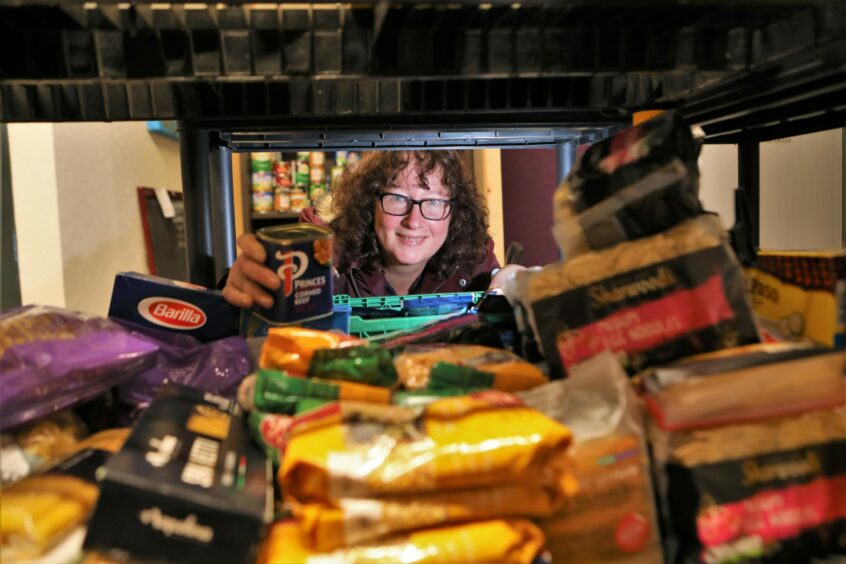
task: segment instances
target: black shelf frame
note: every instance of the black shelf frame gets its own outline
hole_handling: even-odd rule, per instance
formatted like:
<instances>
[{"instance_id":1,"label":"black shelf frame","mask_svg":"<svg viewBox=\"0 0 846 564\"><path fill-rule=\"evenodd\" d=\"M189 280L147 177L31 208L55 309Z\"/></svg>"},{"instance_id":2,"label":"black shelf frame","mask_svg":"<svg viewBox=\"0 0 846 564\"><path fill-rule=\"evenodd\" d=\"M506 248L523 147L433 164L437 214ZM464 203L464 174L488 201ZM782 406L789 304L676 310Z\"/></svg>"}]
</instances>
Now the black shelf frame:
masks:
<instances>
[{"instance_id":1,"label":"black shelf frame","mask_svg":"<svg viewBox=\"0 0 846 564\"><path fill-rule=\"evenodd\" d=\"M231 200L231 153L255 150L299 150L556 147L560 177L571 165L578 144L603 138L629 123L633 111L674 107L706 132L706 142L738 144L743 164L739 181L756 216L760 190L755 155L761 141L846 126L846 4L840 0L530 0L516 4L500 0L420 4L412 1L254 5L238 0L203 4L69 0L7 0L0 4L0 52L16 54L0 58L0 122L179 119L190 276L193 281L210 284L235 257Z\"/></svg>"}]
</instances>

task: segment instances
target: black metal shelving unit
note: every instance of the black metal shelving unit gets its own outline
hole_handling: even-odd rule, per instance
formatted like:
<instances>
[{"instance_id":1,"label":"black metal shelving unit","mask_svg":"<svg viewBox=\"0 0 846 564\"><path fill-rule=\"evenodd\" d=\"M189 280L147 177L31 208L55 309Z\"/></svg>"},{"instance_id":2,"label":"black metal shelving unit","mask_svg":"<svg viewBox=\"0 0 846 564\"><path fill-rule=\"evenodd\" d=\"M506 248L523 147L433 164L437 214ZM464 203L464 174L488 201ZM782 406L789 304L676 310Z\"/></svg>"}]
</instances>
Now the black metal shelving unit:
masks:
<instances>
[{"instance_id":1,"label":"black metal shelving unit","mask_svg":"<svg viewBox=\"0 0 846 564\"><path fill-rule=\"evenodd\" d=\"M738 143L742 163L739 183L753 203L758 201L756 154L761 141L846 125L846 4L838 0L561 0L557 1L417 3L412 1L255 5L233 0L205 4L63 0L0 0L0 122L179 119L190 275L193 281L209 284L234 257L234 224L231 201L231 152L422 147L557 147L561 174L568 169L578 144L599 139L628 124L633 110L678 107L690 121L703 127L709 143Z\"/></svg>"}]
</instances>

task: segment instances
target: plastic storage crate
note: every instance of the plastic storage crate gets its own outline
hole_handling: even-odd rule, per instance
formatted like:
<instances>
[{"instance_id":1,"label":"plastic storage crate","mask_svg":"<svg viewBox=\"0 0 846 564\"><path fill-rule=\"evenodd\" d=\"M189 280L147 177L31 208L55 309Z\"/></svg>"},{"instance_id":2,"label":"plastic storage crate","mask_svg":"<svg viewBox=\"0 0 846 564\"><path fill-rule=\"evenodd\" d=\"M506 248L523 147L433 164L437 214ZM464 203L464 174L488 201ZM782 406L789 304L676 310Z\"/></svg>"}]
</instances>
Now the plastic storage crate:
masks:
<instances>
[{"instance_id":1,"label":"plastic storage crate","mask_svg":"<svg viewBox=\"0 0 846 564\"><path fill-rule=\"evenodd\" d=\"M468 292L466 293L432 294L355 298L345 295L334 295L334 306L347 306L351 308L349 320L349 334L367 338L378 337L398 331L408 331L453 314L465 312L480 301L485 292Z\"/></svg>"}]
</instances>

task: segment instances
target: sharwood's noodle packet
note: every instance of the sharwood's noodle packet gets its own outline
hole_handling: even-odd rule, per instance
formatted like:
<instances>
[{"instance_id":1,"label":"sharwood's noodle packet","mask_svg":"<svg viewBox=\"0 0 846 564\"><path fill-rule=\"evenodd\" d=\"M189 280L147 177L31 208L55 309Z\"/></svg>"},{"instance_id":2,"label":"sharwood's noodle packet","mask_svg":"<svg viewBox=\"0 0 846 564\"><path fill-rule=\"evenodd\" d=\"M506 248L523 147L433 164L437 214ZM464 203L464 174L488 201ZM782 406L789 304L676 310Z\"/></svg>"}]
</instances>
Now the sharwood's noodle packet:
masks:
<instances>
[{"instance_id":1,"label":"sharwood's noodle packet","mask_svg":"<svg viewBox=\"0 0 846 564\"><path fill-rule=\"evenodd\" d=\"M699 174L697 162L701 144L677 111L667 111L658 116L617 133L612 137L592 145L577 161L567 178L556 190L554 197L555 238L565 257L570 258L588 251L601 249L661 232L703 212L698 197Z\"/></svg>"},{"instance_id":2,"label":"sharwood's noodle packet","mask_svg":"<svg viewBox=\"0 0 846 564\"><path fill-rule=\"evenodd\" d=\"M647 407L659 425L665 430L686 430L792 414L838 405L846 401L846 351L815 348L783 343L750 345L691 357L672 364L653 368L640 375L646 392L644 397Z\"/></svg>"},{"instance_id":3,"label":"sharwood's noodle packet","mask_svg":"<svg viewBox=\"0 0 846 564\"><path fill-rule=\"evenodd\" d=\"M836 555L846 556L846 409L842 406L831 409L823 409L782 417L773 417L709 428L670 431L653 424L650 434L662 512L667 530L677 542L677 554L668 554L673 561L735 562L761 559L784 562L827 561ZM731 384L725 384L725 395L731 395ZM743 421L745 414L738 410L737 417Z\"/></svg>"},{"instance_id":4,"label":"sharwood's noodle packet","mask_svg":"<svg viewBox=\"0 0 846 564\"><path fill-rule=\"evenodd\" d=\"M567 370L605 350L617 353L630 375L650 366L695 354L758 342L759 334L745 295L741 270L732 250L725 242L725 233L717 216L704 215L656 235L624 243L548 266L540 271L517 273L521 299L536 337L550 366L553 376L563 376Z\"/></svg>"},{"instance_id":5,"label":"sharwood's noodle packet","mask_svg":"<svg viewBox=\"0 0 846 564\"><path fill-rule=\"evenodd\" d=\"M270 329L261 350L259 361L260 368L271 368L285 371L292 374L305 376L308 372L310 362L315 351L322 349L332 349L360 343L358 339L338 333L310 329L299 327L281 327Z\"/></svg>"},{"instance_id":6,"label":"sharwood's noodle packet","mask_svg":"<svg viewBox=\"0 0 846 564\"><path fill-rule=\"evenodd\" d=\"M406 351L396 357L394 363L404 388L411 390L468 389L489 388L502 391L513 392L529 389L543 384L549 381L540 369L508 351L476 345L418 345L409 347Z\"/></svg>"},{"instance_id":7,"label":"sharwood's noodle packet","mask_svg":"<svg viewBox=\"0 0 846 564\"><path fill-rule=\"evenodd\" d=\"M478 487L532 480L541 481L556 471L571 439L570 431L564 426L525 405L513 395L489 391L466 396L444 399L419 408L347 402L330 405L298 418L290 430L286 452L278 475L281 486L286 495L302 503L327 502L340 498L411 494Z\"/></svg>"},{"instance_id":8,"label":"sharwood's noodle packet","mask_svg":"<svg viewBox=\"0 0 846 564\"><path fill-rule=\"evenodd\" d=\"M379 544L346 548L327 553L316 552L308 548L296 524L291 521L277 522L271 527L258 559L259 564L312 564L325 563L368 564L394 564L400 562L411 564L438 563L442 564L499 563L532 563L543 548L544 538L542 533L534 524L524 520L490 520L412 532L406 536L388 539Z\"/></svg>"},{"instance_id":9,"label":"sharwood's noodle packet","mask_svg":"<svg viewBox=\"0 0 846 564\"><path fill-rule=\"evenodd\" d=\"M564 498L565 493L572 493L576 487L569 477L561 474L558 483L543 484L523 482L494 486L415 495L394 496L375 499L344 498L332 505L316 504L293 504L293 511L308 546L318 551L328 551L344 546L356 545L403 532L454 523L499 518L523 517L532 518L550 517Z\"/></svg>"}]
</instances>

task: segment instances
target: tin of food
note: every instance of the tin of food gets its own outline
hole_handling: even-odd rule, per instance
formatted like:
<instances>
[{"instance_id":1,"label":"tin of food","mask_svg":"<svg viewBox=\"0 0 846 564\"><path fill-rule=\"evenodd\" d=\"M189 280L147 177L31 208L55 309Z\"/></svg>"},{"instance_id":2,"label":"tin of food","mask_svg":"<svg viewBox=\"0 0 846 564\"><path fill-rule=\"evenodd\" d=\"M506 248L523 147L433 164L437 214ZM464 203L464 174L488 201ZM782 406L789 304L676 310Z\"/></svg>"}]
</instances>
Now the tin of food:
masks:
<instances>
[{"instance_id":1,"label":"tin of food","mask_svg":"<svg viewBox=\"0 0 846 564\"><path fill-rule=\"evenodd\" d=\"M256 314L267 321L277 323L286 323L309 320L332 314L333 309L332 268L332 247L333 233L328 229L309 224L281 225L259 229L256 234L267 253L266 265L276 273L282 282L279 289L274 293L274 304L270 309L256 308Z\"/></svg>"}]
</instances>

